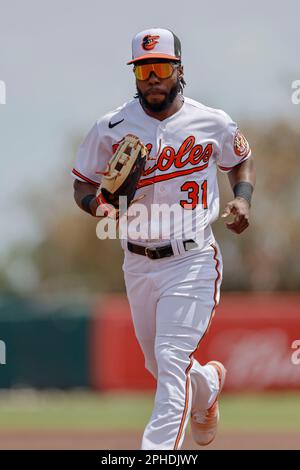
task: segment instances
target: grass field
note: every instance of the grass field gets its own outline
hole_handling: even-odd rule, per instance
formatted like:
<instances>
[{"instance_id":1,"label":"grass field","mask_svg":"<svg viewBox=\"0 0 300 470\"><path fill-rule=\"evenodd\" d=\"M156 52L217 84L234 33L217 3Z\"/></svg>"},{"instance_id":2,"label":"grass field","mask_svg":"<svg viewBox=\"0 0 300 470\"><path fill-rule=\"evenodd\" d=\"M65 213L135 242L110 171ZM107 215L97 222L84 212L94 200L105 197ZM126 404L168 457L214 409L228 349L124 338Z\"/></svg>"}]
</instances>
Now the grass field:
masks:
<instances>
[{"instance_id":1,"label":"grass field","mask_svg":"<svg viewBox=\"0 0 300 470\"><path fill-rule=\"evenodd\" d=\"M131 394L127 392L121 393L97 394L85 392L72 392L68 393L54 392L16 391L12 392L0 392L0 430L62 430L66 429L81 430L105 430L109 431L120 430L142 430L150 417L153 404L153 394ZM221 402L221 409L222 417L220 429L225 432L230 431L241 431L298 432L300 437L300 394L295 393L279 394L266 393L259 395L242 394L238 395L223 394Z\"/></svg>"}]
</instances>

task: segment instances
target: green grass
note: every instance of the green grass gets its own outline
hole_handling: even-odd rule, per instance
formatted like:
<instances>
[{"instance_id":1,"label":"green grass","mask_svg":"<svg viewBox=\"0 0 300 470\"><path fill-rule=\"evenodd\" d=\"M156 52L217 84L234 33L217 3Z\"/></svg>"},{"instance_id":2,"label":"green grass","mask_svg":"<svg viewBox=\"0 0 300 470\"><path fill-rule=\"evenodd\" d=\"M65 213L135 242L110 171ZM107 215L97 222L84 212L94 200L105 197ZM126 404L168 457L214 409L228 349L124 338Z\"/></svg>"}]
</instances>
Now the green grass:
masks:
<instances>
[{"instance_id":1,"label":"green grass","mask_svg":"<svg viewBox=\"0 0 300 470\"><path fill-rule=\"evenodd\" d=\"M221 410L222 416L221 429L228 430L250 430L287 431L297 431L300 433L300 393L288 393L284 394L274 393L266 393L259 395L251 395L247 394L233 395L228 394L223 396L221 402Z\"/></svg>"},{"instance_id":2,"label":"green grass","mask_svg":"<svg viewBox=\"0 0 300 470\"><path fill-rule=\"evenodd\" d=\"M48 392L40 393L28 391L24 392L0 392L0 429L40 429L48 430L52 429L105 430L142 430L149 418L152 410L154 395L150 393L144 394L130 394L126 392L122 393L96 394L85 392L62 393L58 392ZM299 394L288 394L236 395L223 395L221 402L221 409L222 417L221 430L278 431L300 431L300 399Z\"/></svg>"},{"instance_id":3,"label":"green grass","mask_svg":"<svg viewBox=\"0 0 300 470\"><path fill-rule=\"evenodd\" d=\"M151 395L145 396L141 394L95 394L83 392L62 393L56 392L34 393L15 393L7 397L0 395L0 429L72 429L103 430L114 429L141 429L146 422L150 414L153 401Z\"/></svg>"}]
</instances>

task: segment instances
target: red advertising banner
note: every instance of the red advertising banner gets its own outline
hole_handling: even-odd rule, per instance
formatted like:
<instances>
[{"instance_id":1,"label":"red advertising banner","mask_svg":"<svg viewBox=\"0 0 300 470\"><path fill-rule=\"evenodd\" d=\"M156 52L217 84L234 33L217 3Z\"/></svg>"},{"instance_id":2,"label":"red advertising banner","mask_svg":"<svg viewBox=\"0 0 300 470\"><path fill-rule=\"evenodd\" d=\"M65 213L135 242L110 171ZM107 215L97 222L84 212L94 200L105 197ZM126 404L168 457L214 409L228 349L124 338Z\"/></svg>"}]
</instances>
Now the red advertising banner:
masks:
<instances>
[{"instance_id":1,"label":"red advertising banner","mask_svg":"<svg viewBox=\"0 0 300 470\"><path fill-rule=\"evenodd\" d=\"M221 360L228 369L226 389L233 391L259 391L269 389L300 389L300 295L271 293L247 294L223 294L220 305L217 310L209 331L201 343L195 356L202 365L213 359ZM91 367L92 383L96 389L146 389L155 387L155 381L144 367L144 359L134 334L128 302L123 296L107 298L99 304L92 323L91 340Z\"/></svg>"}]
</instances>

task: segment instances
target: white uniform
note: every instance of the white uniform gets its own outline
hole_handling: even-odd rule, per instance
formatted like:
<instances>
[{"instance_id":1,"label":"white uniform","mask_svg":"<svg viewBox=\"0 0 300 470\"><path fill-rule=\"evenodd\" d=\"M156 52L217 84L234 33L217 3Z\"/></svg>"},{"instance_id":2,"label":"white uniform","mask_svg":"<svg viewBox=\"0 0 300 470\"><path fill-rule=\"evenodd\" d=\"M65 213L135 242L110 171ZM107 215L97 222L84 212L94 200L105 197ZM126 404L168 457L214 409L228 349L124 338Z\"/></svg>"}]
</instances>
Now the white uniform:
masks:
<instances>
[{"instance_id":1,"label":"white uniform","mask_svg":"<svg viewBox=\"0 0 300 470\"><path fill-rule=\"evenodd\" d=\"M79 149L73 172L77 179L98 185L102 178L97 172L104 171L116 145L128 133L138 136L150 152L136 195L145 195L141 202L148 210L147 225L151 223L151 205L156 204L180 205L182 212L195 210L200 206L203 210L196 217L196 229L203 234L203 242L196 248L185 252L182 239L190 239L190 234L177 229L176 223L172 224L169 240L164 239L161 233L143 235L140 240L131 239L129 230L128 239L137 244L148 246L172 244L174 256L154 260L128 251L126 238L121 241L125 253L123 266L126 288L136 335L145 357L145 366L158 381L153 412L142 439L141 449L180 449L191 409L201 412L212 404L218 391L218 380L212 366L202 366L192 357L208 328L219 300L219 292L222 276L222 261L218 245L214 238L210 225L219 215L219 193L216 173L218 167L223 171L227 171L248 158L251 153L248 143L232 120L225 112L207 107L184 96L184 103L176 113L161 122L146 114L136 98L100 119L94 126Z\"/></svg>"}]
</instances>

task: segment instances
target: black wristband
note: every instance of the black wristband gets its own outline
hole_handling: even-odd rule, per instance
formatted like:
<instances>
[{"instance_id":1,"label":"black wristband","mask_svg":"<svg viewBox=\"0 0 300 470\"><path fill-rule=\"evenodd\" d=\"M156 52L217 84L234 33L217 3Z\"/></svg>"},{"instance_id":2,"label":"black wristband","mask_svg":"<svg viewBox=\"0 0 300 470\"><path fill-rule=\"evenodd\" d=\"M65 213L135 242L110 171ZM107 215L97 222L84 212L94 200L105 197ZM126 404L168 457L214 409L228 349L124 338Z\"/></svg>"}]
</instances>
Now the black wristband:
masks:
<instances>
[{"instance_id":1,"label":"black wristband","mask_svg":"<svg viewBox=\"0 0 300 470\"><path fill-rule=\"evenodd\" d=\"M95 196L94 194L90 194L86 196L81 200L81 206L83 210L90 214L92 214L92 212L90 206L91 201L95 198Z\"/></svg>"},{"instance_id":2,"label":"black wristband","mask_svg":"<svg viewBox=\"0 0 300 470\"><path fill-rule=\"evenodd\" d=\"M254 189L251 183L242 181L243 182L239 182L236 184L235 185L233 189L234 195L236 197L240 197L245 199L249 204L249 206L251 205L251 201L252 195Z\"/></svg>"}]
</instances>

